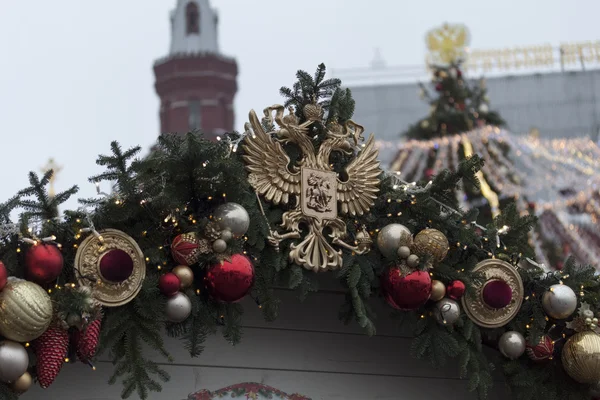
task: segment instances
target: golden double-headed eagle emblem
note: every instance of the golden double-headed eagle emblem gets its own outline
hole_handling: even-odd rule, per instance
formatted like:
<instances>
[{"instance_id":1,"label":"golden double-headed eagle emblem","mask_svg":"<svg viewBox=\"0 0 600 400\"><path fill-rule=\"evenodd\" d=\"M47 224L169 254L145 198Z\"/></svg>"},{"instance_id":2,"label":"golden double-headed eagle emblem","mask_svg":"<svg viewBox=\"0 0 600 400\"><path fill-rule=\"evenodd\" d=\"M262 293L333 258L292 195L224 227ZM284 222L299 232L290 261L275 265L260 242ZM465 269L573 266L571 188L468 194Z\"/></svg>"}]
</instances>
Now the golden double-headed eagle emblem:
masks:
<instances>
[{"instance_id":1,"label":"golden double-headed eagle emblem","mask_svg":"<svg viewBox=\"0 0 600 400\"><path fill-rule=\"evenodd\" d=\"M307 121L300 123L292 108L286 115L284 106L275 105L264 110L264 118L262 124L253 110L249 114L249 123L245 124L246 135L242 145L250 183L256 192L275 205L287 205L294 207L283 214L281 227L285 229L283 233L273 230L269 239L272 245L278 246L282 240L295 239L300 241L290 244L289 261L314 271L330 270L342 267L342 247L361 255L368 252L372 243L366 228L358 232L352 245L345 242L348 235L345 222L339 215L357 216L364 215L373 206L379 190L380 174L378 155L373 134L362 146L364 128L350 120L342 124L334 121L327 124L324 140L317 146L310 129L315 124L323 124L323 111L320 105L313 102L303 107L303 113ZM340 152L352 157L344 168L343 179L334 171L329 157L335 152ZM301 156L293 163L282 145L293 144L301 151Z\"/></svg>"},{"instance_id":2,"label":"golden double-headed eagle emblem","mask_svg":"<svg viewBox=\"0 0 600 400\"><path fill-rule=\"evenodd\" d=\"M440 27L428 31L426 35L426 42L429 53L427 56L427 63L435 65L448 65L466 58L468 46L470 41L470 36L467 27L461 24L449 24L445 23Z\"/></svg>"}]
</instances>

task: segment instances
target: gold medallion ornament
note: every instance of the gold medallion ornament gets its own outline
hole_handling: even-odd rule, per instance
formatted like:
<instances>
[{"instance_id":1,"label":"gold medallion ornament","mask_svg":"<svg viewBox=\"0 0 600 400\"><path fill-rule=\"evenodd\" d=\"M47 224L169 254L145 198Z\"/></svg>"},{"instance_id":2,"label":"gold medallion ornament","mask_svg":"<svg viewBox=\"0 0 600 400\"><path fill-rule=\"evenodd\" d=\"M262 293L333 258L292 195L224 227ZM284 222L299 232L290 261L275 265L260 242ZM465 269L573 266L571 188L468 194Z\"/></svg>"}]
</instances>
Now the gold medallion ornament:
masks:
<instances>
[{"instance_id":1,"label":"gold medallion ornament","mask_svg":"<svg viewBox=\"0 0 600 400\"><path fill-rule=\"evenodd\" d=\"M146 274L146 266L143 254L137 243L128 235L118 230L112 229L107 229L99 232L99 236L91 235L82 242L77 251L75 259L75 267L80 285L91 286L94 298L101 304L108 307L114 307L123 305L133 300L140 290Z\"/></svg>"},{"instance_id":2,"label":"gold medallion ornament","mask_svg":"<svg viewBox=\"0 0 600 400\"><path fill-rule=\"evenodd\" d=\"M469 32L466 26L459 24L446 24L431 30L426 35L426 42L429 52L427 59L427 64L448 65L466 58L470 37Z\"/></svg>"},{"instance_id":3,"label":"gold medallion ornament","mask_svg":"<svg viewBox=\"0 0 600 400\"><path fill-rule=\"evenodd\" d=\"M370 250L370 241L361 236L353 246L344 241L347 235L346 224L341 215L357 216L365 214L373 205L379 191L379 177L381 173L373 134L359 151L355 150L363 140L363 127L349 120L342 125L335 121L327 125L326 136L319 148L315 148L309 128L316 122L323 122L323 111L320 105L313 103L305 106L303 111L307 121L301 124L291 108L286 116L284 106L276 105L264 110L266 126L272 126L273 117L279 128L266 133L254 110L250 112L246 128L247 134L243 143L244 155L250 183L257 193L273 204L291 204L296 206L282 215L282 226L287 232L272 231L269 242L277 248L281 241L287 239L301 239L300 243L291 244L289 257L290 261L314 272L341 268L342 262L342 251L332 246L338 246L362 255ZM334 151L355 157L344 167L348 180L341 180L330 164L329 158ZM295 144L302 152L301 159L292 163L282 144ZM300 229L300 223L308 227L308 232L303 236ZM326 228L329 232L330 242L324 232Z\"/></svg>"},{"instance_id":4,"label":"gold medallion ornament","mask_svg":"<svg viewBox=\"0 0 600 400\"><path fill-rule=\"evenodd\" d=\"M465 313L475 324L485 328L497 328L505 325L517 315L523 301L524 289L522 281L518 271L510 264L504 261L496 259L488 259L478 263L473 270L474 274L483 275L483 281L474 281L475 295L466 295L462 297L462 302Z\"/></svg>"}]
</instances>

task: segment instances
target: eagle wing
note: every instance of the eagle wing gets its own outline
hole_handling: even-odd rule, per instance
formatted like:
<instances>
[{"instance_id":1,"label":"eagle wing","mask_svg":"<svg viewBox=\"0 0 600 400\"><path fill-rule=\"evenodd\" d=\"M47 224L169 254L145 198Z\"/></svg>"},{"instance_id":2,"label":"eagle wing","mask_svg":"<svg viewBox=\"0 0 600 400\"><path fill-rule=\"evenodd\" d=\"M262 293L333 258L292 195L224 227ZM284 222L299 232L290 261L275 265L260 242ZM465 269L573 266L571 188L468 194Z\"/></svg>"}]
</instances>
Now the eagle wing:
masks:
<instances>
[{"instance_id":1,"label":"eagle wing","mask_svg":"<svg viewBox=\"0 0 600 400\"><path fill-rule=\"evenodd\" d=\"M338 180L337 196L341 206L341 214L362 215L372 207L379 191L379 176L381 173L380 164L377 159L378 151L375 147L374 135L371 135L360 153L347 165L346 170L348 176L348 180L344 182Z\"/></svg>"},{"instance_id":2,"label":"eagle wing","mask_svg":"<svg viewBox=\"0 0 600 400\"><path fill-rule=\"evenodd\" d=\"M249 174L249 181L258 194L263 195L267 201L277 204L281 203L288 204L290 195L297 195L301 194L300 172L293 173L288 170L290 159L283 149L280 143L276 141L268 134L264 130L255 112L252 110L249 115L250 123L254 133L245 136L242 146L244 153L243 157Z\"/></svg>"}]
</instances>

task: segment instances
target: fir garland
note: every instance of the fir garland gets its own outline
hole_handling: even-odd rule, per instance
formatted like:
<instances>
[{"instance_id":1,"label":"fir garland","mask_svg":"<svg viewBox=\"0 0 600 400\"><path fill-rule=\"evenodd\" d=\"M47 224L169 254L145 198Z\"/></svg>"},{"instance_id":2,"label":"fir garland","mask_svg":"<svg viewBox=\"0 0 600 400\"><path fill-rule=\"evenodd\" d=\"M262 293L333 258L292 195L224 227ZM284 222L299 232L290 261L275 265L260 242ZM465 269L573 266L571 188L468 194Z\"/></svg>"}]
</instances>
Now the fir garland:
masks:
<instances>
[{"instance_id":1,"label":"fir garland","mask_svg":"<svg viewBox=\"0 0 600 400\"><path fill-rule=\"evenodd\" d=\"M172 360L163 343L162 330L166 325L169 336L180 338L193 357L201 356L204 339L218 331L233 345L242 339L242 307L238 304L222 304L205 294L199 272L195 284L186 293L192 302L191 316L181 323L168 323L164 316L165 298L157 289L160 275L176 266L169 248L174 237L181 233L202 231L218 205L235 201L247 210L252 222L245 236L231 245L229 252L247 254L254 262L256 274L252 295L260 305L267 321L277 319L279 302L273 287L280 286L296 289L303 297L318 290L314 274L290 263L287 256L291 240L284 241L279 251L268 245L269 227L281 220L282 207L259 201L247 180L241 151L236 151L244 137L233 133L217 143L206 140L197 132L183 136L163 135L149 156L139 160L140 147L123 151L117 142L111 142L111 154L98 156L97 164L105 167L105 172L88 179L101 187L112 185L112 193L81 200L81 208L58 215L58 207L78 191L76 186L50 197L47 189L52 170L40 177L32 172L29 176L30 186L0 206L0 215L4 222L0 243L0 257L11 276L26 278L24 256L32 243L42 240L61 244L64 266L61 276L46 289L52 293L57 313L69 314L69 310L86 308L80 295L66 295L78 280L74 267L76 250L85 237L99 230L109 228L121 230L136 240L146 259L146 277L139 293L134 300L120 307L104 308L99 350L108 353L115 367L110 383L122 381L124 399L135 392L144 400L171 377L154 361L156 352L166 360ZM520 216L512 205L483 230L475 223L477 211L460 211L453 193L456 186L463 179L477 185L475 174L482 166L482 160L476 155L462 161L458 172L443 171L426 185L402 185L394 176L382 175L379 196L369 214L356 218L349 230L352 237L362 225L373 235L389 223L401 223L414 232L433 227L445 234L451 244L447 257L431 271L432 277L447 284L460 279L470 291L480 277L472 271L479 261L494 257L518 266L531 253L526 238L536 219L532 215ZM517 316L505 328L481 329L464 315L452 326L440 325L433 317L430 302L416 311L389 313L416 334L411 350L412 356L429 359L436 368L450 359L457 359L460 376L469 379L468 388L484 399L492 386L491 365L482 351L483 345L496 347L495 339L507 330L516 330L534 342L549 331L558 329L567 336L572 333L562 321L550 321L543 311L540 296L552 285L562 281L592 305L600 300L599 282L592 267L581 267L568 262L562 272L547 273L535 265L519 268L527 296ZM382 296L379 278L390 263L374 248L364 256L344 251L342 268L335 273L348 292L340 310L340 319L346 323L356 321L369 336L376 333L375 317L367 304L368 298ZM542 366L522 357L506 363L504 371L516 399L587 399L589 387L573 381L564 371L559 357ZM354 106L350 91L342 89L338 79L324 80L325 66L320 64L314 77L301 70L293 87L280 89L288 105L296 106L296 111L315 100L327 111L325 119L343 122L351 118ZM200 272L216 261L214 252L202 256L194 268ZM10 399L17 397L8 384L1 384L0 397ZM18 208L21 212L20 222L12 225L9 215ZM315 147L322 140L323 128L320 124L315 131ZM342 166L348 160L343 157L331 158L335 166Z\"/></svg>"}]
</instances>

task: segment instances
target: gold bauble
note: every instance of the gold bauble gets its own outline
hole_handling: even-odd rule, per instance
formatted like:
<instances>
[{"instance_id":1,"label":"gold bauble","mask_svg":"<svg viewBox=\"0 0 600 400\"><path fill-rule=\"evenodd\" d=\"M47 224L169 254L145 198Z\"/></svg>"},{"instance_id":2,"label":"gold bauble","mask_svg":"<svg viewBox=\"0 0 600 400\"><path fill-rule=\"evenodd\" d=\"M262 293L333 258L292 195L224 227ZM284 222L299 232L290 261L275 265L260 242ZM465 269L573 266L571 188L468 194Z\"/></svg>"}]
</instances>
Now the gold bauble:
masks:
<instances>
[{"instance_id":1,"label":"gold bauble","mask_svg":"<svg viewBox=\"0 0 600 400\"><path fill-rule=\"evenodd\" d=\"M414 239L414 242L411 248L412 252L422 258L430 256L432 262L437 263L441 262L446 256L448 251L449 245L448 239L446 237L443 233L435 229L428 228L423 230L416 235Z\"/></svg>"},{"instance_id":2,"label":"gold bauble","mask_svg":"<svg viewBox=\"0 0 600 400\"><path fill-rule=\"evenodd\" d=\"M185 289L189 287L193 284L194 276L192 269L189 267L184 265L180 265L175 267L172 272L179 278L180 282L180 288Z\"/></svg>"},{"instance_id":3,"label":"gold bauble","mask_svg":"<svg viewBox=\"0 0 600 400\"><path fill-rule=\"evenodd\" d=\"M26 392L31 386L33 382L32 376L28 373L30 372L25 372L24 374L15 381L11 383L10 388L16 393L20 394Z\"/></svg>"},{"instance_id":4,"label":"gold bauble","mask_svg":"<svg viewBox=\"0 0 600 400\"><path fill-rule=\"evenodd\" d=\"M444 284L440 281L438 280L432 280L432 288L431 293L430 300L435 302L439 301L444 298L444 297L446 293L446 288Z\"/></svg>"},{"instance_id":5,"label":"gold bauble","mask_svg":"<svg viewBox=\"0 0 600 400\"><path fill-rule=\"evenodd\" d=\"M563 367L569 376L579 383L588 384L594 384L600 381L600 335L592 331L586 331L574 334L565 344L562 351L562 361Z\"/></svg>"},{"instance_id":6,"label":"gold bauble","mask_svg":"<svg viewBox=\"0 0 600 400\"><path fill-rule=\"evenodd\" d=\"M53 309L51 300L47 292L38 285L32 282L13 278L10 278L6 286L0 293L0 334L6 338L18 342L27 342L35 339L45 332L51 322L53 314Z\"/></svg>"}]
</instances>

